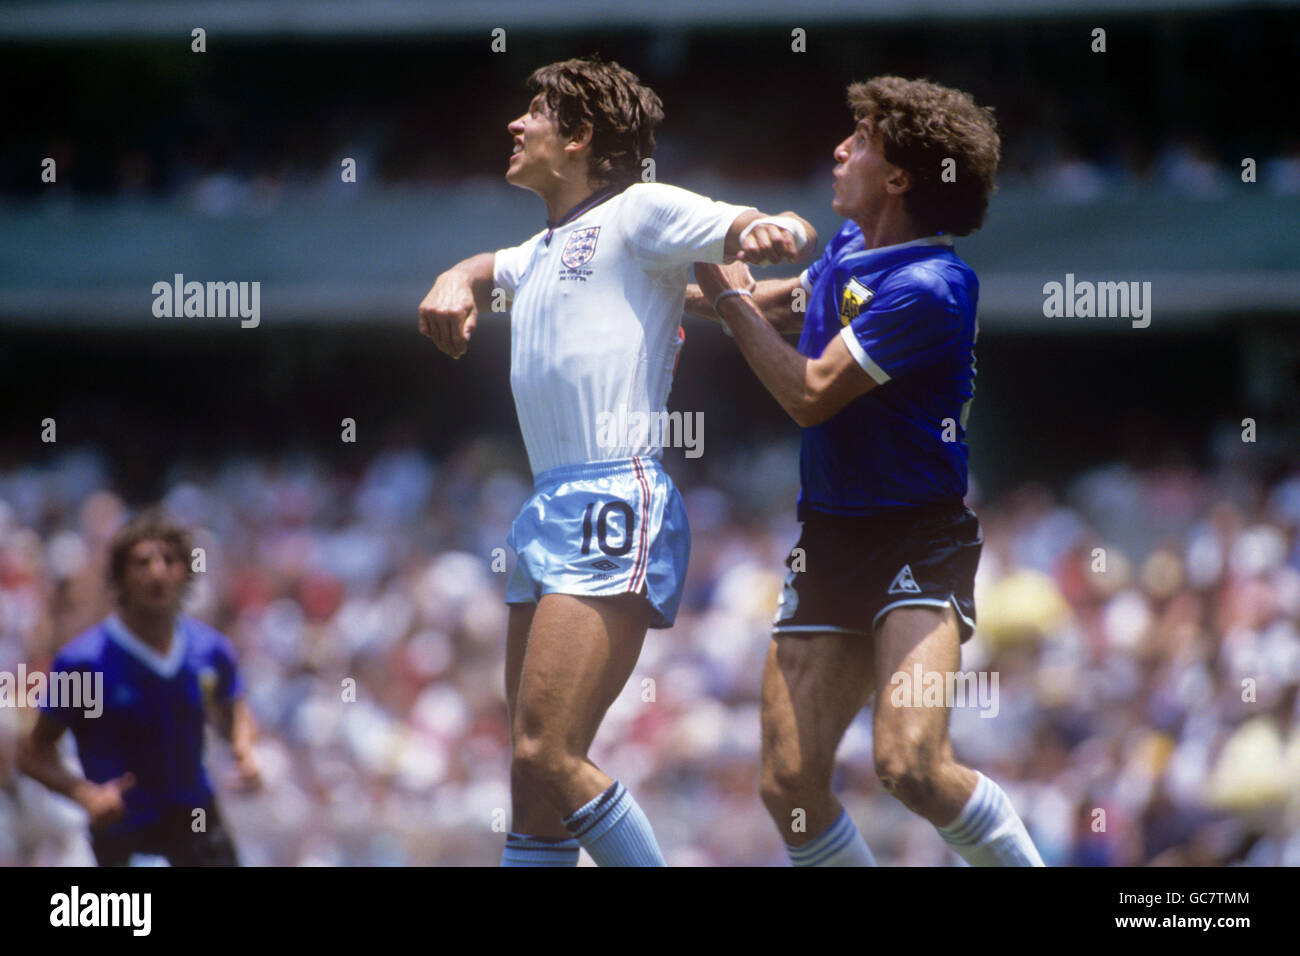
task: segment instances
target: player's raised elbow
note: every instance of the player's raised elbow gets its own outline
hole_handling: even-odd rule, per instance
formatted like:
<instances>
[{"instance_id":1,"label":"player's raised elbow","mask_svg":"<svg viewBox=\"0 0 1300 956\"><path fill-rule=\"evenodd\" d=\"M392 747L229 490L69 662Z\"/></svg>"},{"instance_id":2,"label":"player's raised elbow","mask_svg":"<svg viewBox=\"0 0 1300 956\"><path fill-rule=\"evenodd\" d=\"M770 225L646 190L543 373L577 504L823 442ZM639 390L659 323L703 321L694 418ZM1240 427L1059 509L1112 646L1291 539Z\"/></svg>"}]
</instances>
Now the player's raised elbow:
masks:
<instances>
[{"instance_id":1,"label":"player's raised elbow","mask_svg":"<svg viewBox=\"0 0 1300 956\"><path fill-rule=\"evenodd\" d=\"M833 416L835 412L816 402L802 402L791 409L791 416L798 425L803 428L809 428L823 423Z\"/></svg>"},{"instance_id":2,"label":"player's raised elbow","mask_svg":"<svg viewBox=\"0 0 1300 956\"><path fill-rule=\"evenodd\" d=\"M853 400L871 390L877 384L856 362L841 339L833 340L822 357L805 365L803 389L789 411L800 427L812 427L823 423L836 415Z\"/></svg>"},{"instance_id":3,"label":"player's raised elbow","mask_svg":"<svg viewBox=\"0 0 1300 956\"><path fill-rule=\"evenodd\" d=\"M800 427L807 428L821 424L835 415L839 410L832 397L824 387L820 387L810 382L789 410L791 416Z\"/></svg>"}]
</instances>

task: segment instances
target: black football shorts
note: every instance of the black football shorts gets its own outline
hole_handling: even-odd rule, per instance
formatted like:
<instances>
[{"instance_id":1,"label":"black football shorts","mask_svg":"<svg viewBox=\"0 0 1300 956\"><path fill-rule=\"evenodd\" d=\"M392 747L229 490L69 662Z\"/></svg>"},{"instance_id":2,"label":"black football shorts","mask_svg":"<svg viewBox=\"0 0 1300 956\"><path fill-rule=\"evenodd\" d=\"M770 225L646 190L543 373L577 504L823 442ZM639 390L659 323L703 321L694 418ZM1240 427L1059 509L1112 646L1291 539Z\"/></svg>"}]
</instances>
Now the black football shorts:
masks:
<instances>
[{"instance_id":1,"label":"black football shorts","mask_svg":"<svg viewBox=\"0 0 1300 956\"><path fill-rule=\"evenodd\" d=\"M798 542L786 562L788 572L773 626L774 634L791 635L825 632L870 635L889 610L907 606L953 607L957 614L961 643L970 639L975 628L974 580L983 542L981 526L975 514L959 501L939 505L901 509L879 516L833 515L807 510Z\"/></svg>"},{"instance_id":2,"label":"black football shorts","mask_svg":"<svg viewBox=\"0 0 1300 956\"><path fill-rule=\"evenodd\" d=\"M204 806L205 829L196 833L192 829L193 813L190 807L171 808L157 821L139 830L115 835L91 833L92 848L100 867L129 867L131 857L136 853L166 857L173 867L234 867L239 865L236 849L215 804Z\"/></svg>"}]
</instances>

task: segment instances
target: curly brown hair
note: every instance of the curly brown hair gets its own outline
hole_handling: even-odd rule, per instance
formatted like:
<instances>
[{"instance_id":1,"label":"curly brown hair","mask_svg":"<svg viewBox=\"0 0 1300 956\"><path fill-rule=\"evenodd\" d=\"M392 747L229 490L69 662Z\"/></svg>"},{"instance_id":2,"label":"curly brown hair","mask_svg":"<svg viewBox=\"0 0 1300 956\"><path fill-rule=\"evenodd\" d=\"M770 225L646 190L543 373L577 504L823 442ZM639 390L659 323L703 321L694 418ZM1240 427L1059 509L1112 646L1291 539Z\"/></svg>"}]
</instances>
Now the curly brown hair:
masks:
<instances>
[{"instance_id":1,"label":"curly brown hair","mask_svg":"<svg viewBox=\"0 0 1300 956\"><path fill-rule=\"evenodd\" d=\"M574 136L584 125L592 128L590 177L598 182L623 186L639 179L642 161L653 154L655 129L664 118L661 99L632 73L615 62L592 56L553 63L535 70L526 83L534 95L541 93L563 136Z\"/></svg>"},{"instance_id":2,"label":"curly brown hair","mask_svg":"<svg viewBox=\"0 0 1300 956\"><path fill-rule=\"evenodd\" d=\"M919 228L927 234L942 232L964 237L983 225L991 195L995 191L994 176L1000 160L1000 141L992 109L978 106L969 94L922 79L910 80L895 76L881 76L848 87L848 102L857 121L869 120L873 135L880 134L885 160L909 172L913 184L904 197L905 206ZM942 181L943 160L955 159L955 182Z\"/></svg>"},{"instance_id":3,"label":"curly brown hair","mask_svg":"<svg viewBox=\"0 0 1300 956\"><path fill-rule=\"evenodd\" d=\"M187 581L193 579L195 573L190 558L192 551L192 537L187 529L171 520L157 507L143 512L118 530L109 544L108 553L107 580L110 587L120 590L131 551L142 541L162 541L175 547L186 567Z\"/></svg>"}]
</instances>

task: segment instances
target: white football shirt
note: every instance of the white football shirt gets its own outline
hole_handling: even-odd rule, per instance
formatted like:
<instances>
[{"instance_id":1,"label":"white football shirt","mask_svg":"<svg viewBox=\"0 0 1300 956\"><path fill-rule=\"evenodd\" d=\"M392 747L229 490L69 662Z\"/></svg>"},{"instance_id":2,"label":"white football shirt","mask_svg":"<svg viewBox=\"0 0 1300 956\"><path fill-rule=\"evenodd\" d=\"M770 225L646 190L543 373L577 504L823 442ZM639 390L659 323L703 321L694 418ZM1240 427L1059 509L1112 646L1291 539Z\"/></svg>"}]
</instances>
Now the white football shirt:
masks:
<instances>
[{"instance_id":1,"label":"white football shirt","mask_svg":"<svg viewBox=\"0 0 1300 956\"><path fill-rule=\"evenodd\" d=\"M602 200L599 195L570 213L559 225L535 235L521 245L495 252L494 282L511 301L511 385L523 438L534 475L561 466L642 456L659 457L655 428L640 426L663 414L683 336L680 324L692 262L722 263L725 236L737 216L751 208L714 201L680 188L658 183L637 183Z\"/></svg>"}]
</instances>

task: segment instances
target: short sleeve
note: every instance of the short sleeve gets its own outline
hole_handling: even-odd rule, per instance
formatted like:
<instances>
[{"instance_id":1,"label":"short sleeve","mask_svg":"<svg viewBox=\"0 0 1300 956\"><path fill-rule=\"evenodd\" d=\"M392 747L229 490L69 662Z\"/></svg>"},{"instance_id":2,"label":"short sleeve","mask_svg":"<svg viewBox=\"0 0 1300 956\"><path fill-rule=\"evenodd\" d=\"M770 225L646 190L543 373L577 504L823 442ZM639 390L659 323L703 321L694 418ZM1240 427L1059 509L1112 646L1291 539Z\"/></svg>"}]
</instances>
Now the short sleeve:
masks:
<instances>
[{"instance_id":1,"label":"short sleeve","mask_svg":"<svg viewBox=\"0 0 1300 956\"><path fill-rule=\"evenodd\" d=\"M659 183L639 183L628 187L624 194L624 204L620 221L627 247L633 258L649 271L659 271L699 261L722 264L726 235L737 217L753 208L713 200L681 188Z\"/></svg>"},{"instance_id":2,"label":"short sleeve","mask_svg":"<svg viewBox=\"0 0 1300 956\"><path fill-rule=\"evenodd\" d=\"M932 364L954 349L961 321L943 278L927 269L902 269L889 277L867 306L840 334L858 363L879 385Z\"/></svg>"},{"instance_id":3,"label":"short sleeve","mask_svg":"<svg viewBox=\"0 0 1300 956\"><path fill-rule=\"evenodd\" d=\"M69 660L60 655L56 657L51 665L46 684L48 691L40 705L40 712L61 726L75 732L84 718L86 710L95 710L87 695L93 692L94 685L93 674L88 664ZM90 680L86 681L85 674L91 674ZM56 685L60 688L58 693L53 692ZM59 705L53 704L54 699L60 701Z\"/></svg>"},{"instance_id":4,"label":"short sleeve","mask_svg":"<svg viewBox=\"0 0 1300 956\"><path fill-rule=\"evenodd\" d=\"M513 300L515 292L528 266L537 244L545 233L539 232L519 246L502 249L494 252L493 280L494 287L504 290L508 299Z\"/></svg>"},{"instance_id":5,"label":"short sleeve","mask_svg":"<svg viewBox=\"0 0 1300 956\"><path fill-rule=\"evenodd\" d=\"M224 635L217 634L210 653L210 662L217 675L215 695L218 700L226 701L243 696L245 690L239 674L234 647Z\"/></svg>"}]
</instances>

